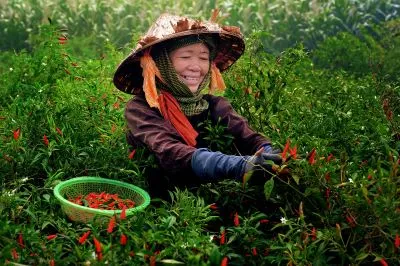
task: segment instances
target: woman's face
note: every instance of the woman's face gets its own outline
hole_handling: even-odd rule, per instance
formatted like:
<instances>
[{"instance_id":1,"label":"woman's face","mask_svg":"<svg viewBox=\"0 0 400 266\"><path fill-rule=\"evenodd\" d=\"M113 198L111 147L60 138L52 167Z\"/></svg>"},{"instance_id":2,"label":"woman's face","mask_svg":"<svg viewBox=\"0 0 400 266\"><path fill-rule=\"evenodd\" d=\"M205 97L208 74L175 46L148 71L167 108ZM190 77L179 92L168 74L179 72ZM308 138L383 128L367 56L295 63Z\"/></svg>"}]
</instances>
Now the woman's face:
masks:
<instances>
[{"instance_id":1,"label":"woman's face","mask_svg":"<svg viewBox=\"0 0 400 266\"><path fill-rule=\"evenodd\" d=\"M169 56L173 66L177 74L180 81L182 82L194 93L198 90L199 86L208 72L210 65L210 53L208 48L205 44L201 43L196 43L179 48L170 52Z\"/></svg>"}]
</instances>

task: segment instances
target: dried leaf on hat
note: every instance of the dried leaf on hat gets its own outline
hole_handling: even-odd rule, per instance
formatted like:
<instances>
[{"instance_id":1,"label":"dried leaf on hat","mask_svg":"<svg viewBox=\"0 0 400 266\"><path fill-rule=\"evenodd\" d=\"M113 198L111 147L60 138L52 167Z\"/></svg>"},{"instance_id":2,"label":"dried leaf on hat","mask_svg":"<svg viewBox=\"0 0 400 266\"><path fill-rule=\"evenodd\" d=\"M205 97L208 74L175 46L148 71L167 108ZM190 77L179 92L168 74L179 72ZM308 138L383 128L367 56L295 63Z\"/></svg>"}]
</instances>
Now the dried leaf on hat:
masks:
<instances>
[{"instance_id":1,"label":"dried leaf on hat","mask_svg":"<svg viewBox=\"0 0 400 266\"><path fill-rule=\"evenodd\" d=\"M210 20L211 22L216 23L217 23L217 18L219 14L219 9L217 8L212 10L212 14Z\"/></svg>"},{"instance_id":2,"label":"dried leaf on hat","mask_svg":"<svg viewBox=\"0 0 400 266\"><path fill-rule=\"evenodd\" d=\"M222 27L222 29L228 32L232 33L241 34L240 28L235 26L226 26L226 25Z\"/></svg>"},{"instance_id":3,"label":"dried leaf on hat","mask_svg":"<svg viewBox=\"0 0 400 266\"><path fill-rule=\"evenodd\" d=\"M206 29L206 28L202 23L201 21L196 21L192 24L191 29L191 30L202 29Z\"/></svg>"},{"instance_id":4,"label":"dried leaf on hat","mask_svg":"<svg viewBox=\"0 0 400 266\"><path fill-rule=\"evenodd\" d=\"M180 20L179 20L176 25L172 25L175 32L176 33L189 30L189 22L187 18L184 19Z\"/></svg>"},{"instance_id":5,"label":"dried leaf on hat","mask_svg":"<svg viewBox=\"0 0 400 266\"><path fill-rule=\"evenodd\" d=\"M143 38L139 41L140 46L141 45L144 46L157 40L158 38L154 36L147 36Z\"/></svg>"}]
</instances>

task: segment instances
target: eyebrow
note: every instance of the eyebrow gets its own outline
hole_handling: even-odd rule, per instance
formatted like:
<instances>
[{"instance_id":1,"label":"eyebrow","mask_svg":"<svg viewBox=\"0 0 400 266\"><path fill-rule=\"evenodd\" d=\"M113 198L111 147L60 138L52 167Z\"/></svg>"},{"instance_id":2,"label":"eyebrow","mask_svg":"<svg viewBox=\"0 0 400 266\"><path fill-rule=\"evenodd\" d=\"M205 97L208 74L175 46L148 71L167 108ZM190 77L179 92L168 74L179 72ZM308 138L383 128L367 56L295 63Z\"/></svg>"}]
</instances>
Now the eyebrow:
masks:
<instances>
[{"instance_id":1,"label":"eyebrow","mask_svg":"<svg viewBox=\"0 0 400 266\"><path fill-rule=\"evenodd\" d=\"M189 49L187 50L181 51L182 53L189 52L193 53L194 51L194 49ZM204 50L199 53L204 53L209 54L210 52L206 50Z\"/></svg>"}]
</instances>

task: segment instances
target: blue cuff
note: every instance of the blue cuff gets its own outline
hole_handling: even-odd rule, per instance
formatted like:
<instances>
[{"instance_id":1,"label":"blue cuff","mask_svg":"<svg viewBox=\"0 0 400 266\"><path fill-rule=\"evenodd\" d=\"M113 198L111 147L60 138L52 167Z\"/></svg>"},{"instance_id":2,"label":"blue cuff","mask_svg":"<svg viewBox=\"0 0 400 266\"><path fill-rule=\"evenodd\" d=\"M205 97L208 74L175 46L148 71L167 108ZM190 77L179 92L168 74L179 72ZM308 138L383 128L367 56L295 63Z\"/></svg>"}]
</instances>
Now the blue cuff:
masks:
<instances>
[{"instance_id":1,"label":"blue cuff","mask_svg":"<svg viewBox=\"0 0 400 266\"><path fill-rule=\"evenodd\" d=\"M200 148L195 151L192 157L191 166L193 171L198 177L204 181L214 181L225 178L230 178L241 179L244 173L246 162L249 156L242 156L226 155L220 152L212 152L204 148Z\"/></svg>"}]
</instances>

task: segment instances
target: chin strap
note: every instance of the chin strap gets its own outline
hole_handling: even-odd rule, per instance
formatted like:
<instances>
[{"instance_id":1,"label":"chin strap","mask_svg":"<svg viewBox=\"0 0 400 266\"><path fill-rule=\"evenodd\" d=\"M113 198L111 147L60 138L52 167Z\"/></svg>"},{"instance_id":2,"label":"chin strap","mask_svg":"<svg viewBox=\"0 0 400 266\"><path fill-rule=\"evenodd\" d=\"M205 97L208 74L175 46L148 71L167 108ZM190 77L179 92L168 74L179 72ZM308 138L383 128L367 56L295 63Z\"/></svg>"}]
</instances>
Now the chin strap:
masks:
<instances>
[{"instance_id":1,"label":"chin strap","mask_svg":"<svg viewBox=\"0 0 400 266\"><path fill-rule=\"evenodd\" d=\"M212 62L211 65L211 72L210 91L209 89L210 94L215 93L213 92L218 91L223 92L224 91L226 87L222 76L219 69L218 68L214 62Z\"/></svg>"}]
</instances>

